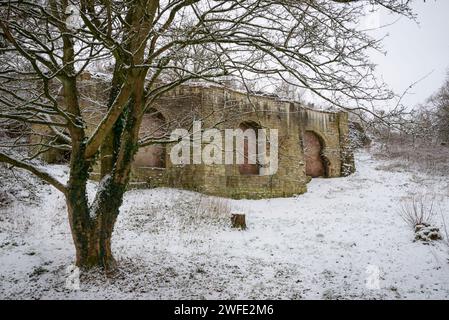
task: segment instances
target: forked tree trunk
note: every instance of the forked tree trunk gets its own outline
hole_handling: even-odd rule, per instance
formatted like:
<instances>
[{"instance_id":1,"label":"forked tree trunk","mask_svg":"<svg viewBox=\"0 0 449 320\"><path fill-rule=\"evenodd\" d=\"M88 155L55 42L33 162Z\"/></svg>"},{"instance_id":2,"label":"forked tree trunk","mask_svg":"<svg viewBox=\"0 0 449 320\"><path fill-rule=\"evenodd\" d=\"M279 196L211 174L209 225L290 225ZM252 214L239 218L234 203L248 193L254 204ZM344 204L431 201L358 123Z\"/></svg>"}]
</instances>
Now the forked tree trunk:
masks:
<instances>
[{"instance_id":1,"label":"forked tree trunk","mask_svg":"<svg viewBox=\"0 0 449 320\"><path fill-rule=\"evenodd\" d=\"M116 263L111 250L111 239L114 227L130 175L131 165L134 155L137 150L138 135L141 119L137 114L135 106L141 104L140 100L133 97L132 101L128 106L128 111L126 119L126 123L121 136L119 152L115 158L112 172L106 174L101 180L93 203L90 208L86 191L86 187L91 163L83 158L84 151L83 147L77 148L78 153L72 154L70 175L67 196L67 204L71 228L76 251L76 265L82 269L100 268L108 272L116 268Z\"/></svg>"},{"instance_id":2,"label":"forked tree trunk","mask_svg":"<svg viewBox=\"0 0 449 320\"><path fill-rule=\"evenodd\" d=\"M112 182L112 179L108 176L102 180L92 207L87 206L87 198L85 194L82 194L82 188L72 192L70 197L67 198L69 217L74 242L76 250L76 266L85 269L89 269L97 267L106 271L111 271L115 269L116 263L111 250L111 239L114 227L122 201L125 188ZM80 180L80 184L86 185Z\"/></svg>"},{"instance_id":3,"label":"forked tree trunk","mask_svg":"<svg viewBox=\"0 0 449 320\"><path fill-rule=\"evenodd\" d=\"M125 184L118 184L109 176L103 178L101 182L92 206L89 207L86 187L89 174L90 164L85 160L74 155L71 160L71 172L68 184L68 190L66 198L70 225L73 239L76 251L76 266L85 269L89 269L97 267L109 272L114 269L116 265L111 249L111 239L116 219L122 202L125 189Z\"/></svg>"},{"instance_id":4,"label":"forked tree trunk","mask_svg":"<svg viewBox=\"0 0 449 320\"><path fill-rule=\"evenodd\" d=\"M111 250L111 239L114 227L124 195L125 190L125 186L116 184L110 176L106 176L100 183L100 190L98 190L96 198L90 211L90 223L89 236L88 253L85 261L80 261L79 264L88 268L97 266L107 271L115 269L116 263Z\"/></svg>"}]
</instances>

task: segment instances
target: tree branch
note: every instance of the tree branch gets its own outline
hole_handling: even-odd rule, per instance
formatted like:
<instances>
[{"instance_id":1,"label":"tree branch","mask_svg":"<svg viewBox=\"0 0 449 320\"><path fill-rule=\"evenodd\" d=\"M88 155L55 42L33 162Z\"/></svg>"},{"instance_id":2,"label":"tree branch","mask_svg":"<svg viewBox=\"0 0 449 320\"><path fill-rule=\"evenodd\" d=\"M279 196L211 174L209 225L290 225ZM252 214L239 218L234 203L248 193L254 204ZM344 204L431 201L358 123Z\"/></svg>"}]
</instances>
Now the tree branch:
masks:
<instances>
[{"instance_id":1,"label":"tree branch","mask_svg":"<svg viewBox=\"0 0 449 320\"><path fill-rule=\"evenodd\" d=\"M60 191L65 195L67 192L66 186L48 173L42 170L31 164L11 157L0 151L0 162L8 163L15 167L21 168L29 171L41 179L45 181Z\"/></svg>"}]
</instances>

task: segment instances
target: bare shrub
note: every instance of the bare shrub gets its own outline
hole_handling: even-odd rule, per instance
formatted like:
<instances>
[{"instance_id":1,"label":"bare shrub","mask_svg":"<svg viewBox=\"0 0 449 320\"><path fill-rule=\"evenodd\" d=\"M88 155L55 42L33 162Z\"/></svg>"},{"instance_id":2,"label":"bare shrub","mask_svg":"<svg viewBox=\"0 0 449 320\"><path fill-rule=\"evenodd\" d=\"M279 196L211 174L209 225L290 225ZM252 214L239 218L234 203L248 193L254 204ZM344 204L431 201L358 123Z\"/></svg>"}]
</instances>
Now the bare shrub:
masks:
<instances>
[{"instance_id":1,"label":"bare shrub","mask_svg":"<svg viewBox=\"0 0 449 320\"><path fill-rule=\"evenodd\" d=\"M431 241L437 240L441 240L442 238L439 228L433 225L433 219L437 212L435 205L435 197L427 197L423 195L417 195L408 198L403 202L400 214L403 220L414 230L415 236L414 241L421 241L427 244Z\"/></svg>"},{"instance_id":2,"label":"bare shrub","mask_svg":"<svg viewBox=\"0 0 449 320\"><path fill-rule=\"evenodd\" d=\"M427 197L423 195L416 195L407 198L402 204L400 212L401 217L411 228L415 229L419 225L429 226L433 221L436 212L434 204L435 202L434 198Z\"/></svg>"}]
</instances>

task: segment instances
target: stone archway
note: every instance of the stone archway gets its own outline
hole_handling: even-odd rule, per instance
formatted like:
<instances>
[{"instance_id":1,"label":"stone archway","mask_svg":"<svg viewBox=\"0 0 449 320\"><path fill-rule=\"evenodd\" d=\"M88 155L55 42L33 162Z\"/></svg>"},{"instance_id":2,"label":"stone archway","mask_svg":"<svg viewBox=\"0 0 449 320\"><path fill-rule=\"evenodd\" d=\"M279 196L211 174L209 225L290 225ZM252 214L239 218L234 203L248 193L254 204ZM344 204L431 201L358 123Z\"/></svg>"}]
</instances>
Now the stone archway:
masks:
<instances>
[{"instance_id":1,"label":"stone archway","mask_svg":"<svg viewBox=\"0 0 449 320\"><path fill-rule=\"evenodd\" d=\"M154 144L144 147L140 147L134 158L134 165L138 167L143 167L166 168L166 147L162 144ZM141 128L139 134L140 138L149 137L156 139L161 139L166 135L167 131L166 125L167 125L166 120L160 112L154 109L149 109L143 117Z\"/></svg>"},{"instance_id":2,"label":"stone archway","mask_svg":"<svg viewBox=\"0 0 449 320\"><path fill-rule=\"evenodd\" d=\"M248 161L250 155L249 153L249 149L248 140L245 136L243 150L244 162L243 164L239 164L239 173L242 175L259 175L260 173L260 167L258 163L253 164ZM256 123L252 122L244 122L240 124L239 128L244 132L248 129L251 129L255 131L255 137L257 142L257 136L259 127ZM257 144L256 142L256 155L257 153Z\"/></svg>"},{"instance_id":3,"label":"stone archway","mask_svg":"<svg viewBox=\"0 0 449 320\"><path fill-rule=\"evenodd\" d=\"M304 142L304 153L306 165L306 175L313 177L326 177L328 170L328 164L325 157L323 155L323 149L324 145L321 138L315 133L311 131L306 131L304 134L303 144Z\"/></svg>"}]
</instances>

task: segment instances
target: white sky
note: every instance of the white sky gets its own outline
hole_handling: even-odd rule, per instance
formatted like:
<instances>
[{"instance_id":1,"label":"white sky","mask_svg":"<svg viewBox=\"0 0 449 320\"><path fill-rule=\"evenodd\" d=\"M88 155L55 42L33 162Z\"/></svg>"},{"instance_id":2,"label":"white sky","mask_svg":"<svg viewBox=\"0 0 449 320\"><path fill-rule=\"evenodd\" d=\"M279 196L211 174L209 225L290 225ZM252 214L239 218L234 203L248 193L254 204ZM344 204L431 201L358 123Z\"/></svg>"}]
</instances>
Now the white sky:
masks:
<instances>
[{"instance_id":1,"label":"white sky","mask_svg":"<svg viewBox=\"0 0 449 320\"><path fill-rule=\"evenodd\" d=\"M403 100L404 104L411 107L424 101L442 85L449 66L449 0L415 0L413 6L415 12L418 16L418 24L406 18L402 18L391 26L387 26L375 32L379 35L390 34L383 42L384 50L388 52L385 56L380 54L372 54L372 61L378 64L377 73L395 92L400 94L410 85L430 73L426 78L418 83ZM374 25L378 24L385 25L395 21L398 17L382 11L368 20L367 23Z\"/></svg>"}]
</instances>

